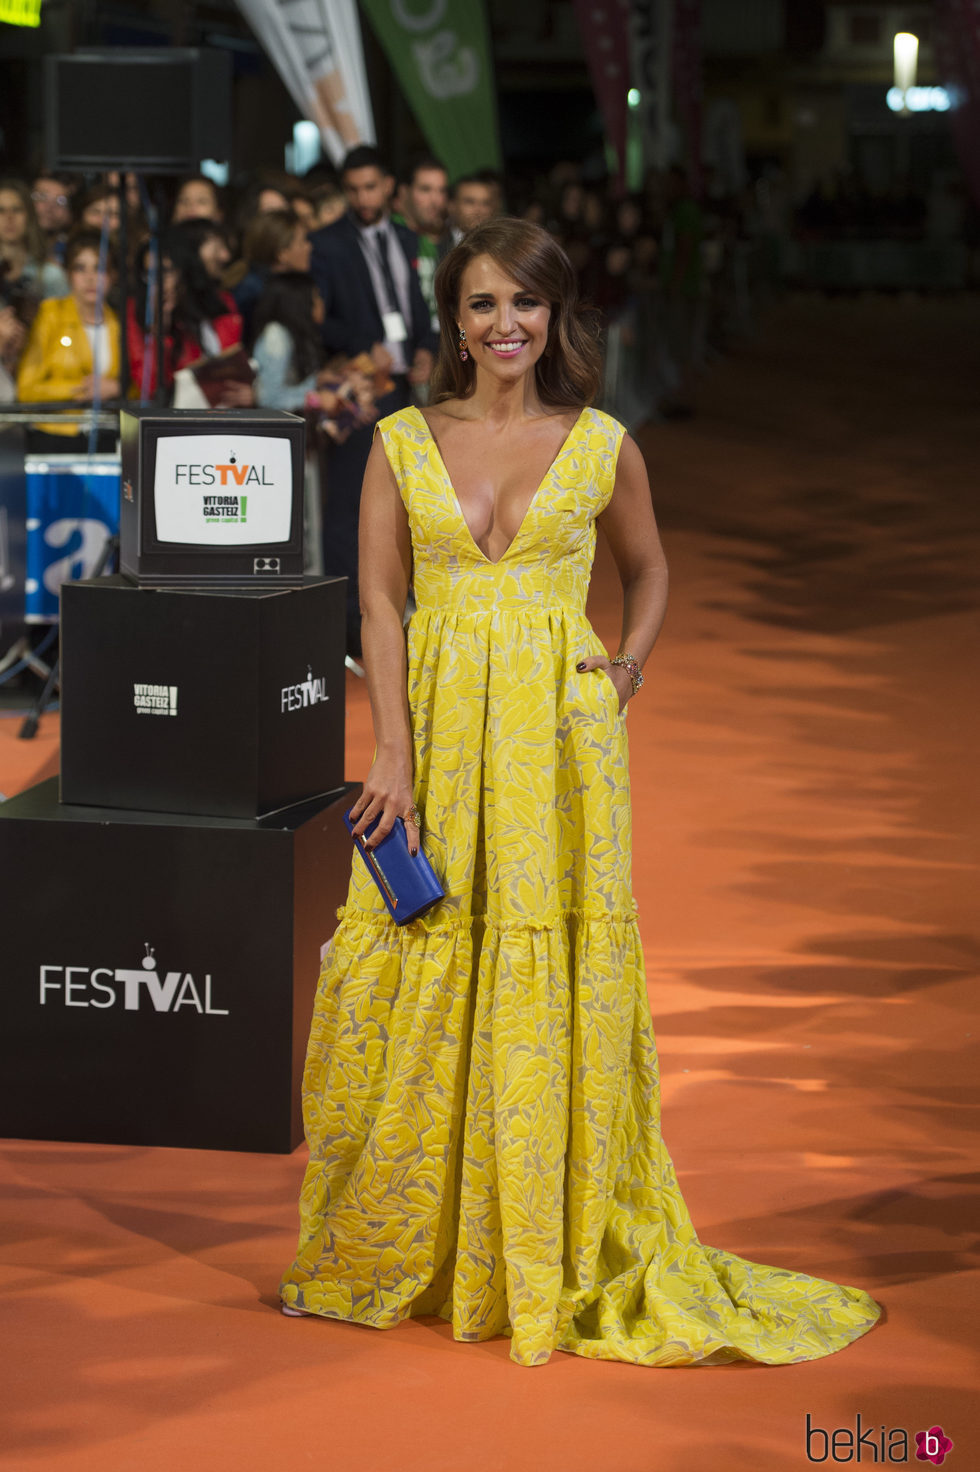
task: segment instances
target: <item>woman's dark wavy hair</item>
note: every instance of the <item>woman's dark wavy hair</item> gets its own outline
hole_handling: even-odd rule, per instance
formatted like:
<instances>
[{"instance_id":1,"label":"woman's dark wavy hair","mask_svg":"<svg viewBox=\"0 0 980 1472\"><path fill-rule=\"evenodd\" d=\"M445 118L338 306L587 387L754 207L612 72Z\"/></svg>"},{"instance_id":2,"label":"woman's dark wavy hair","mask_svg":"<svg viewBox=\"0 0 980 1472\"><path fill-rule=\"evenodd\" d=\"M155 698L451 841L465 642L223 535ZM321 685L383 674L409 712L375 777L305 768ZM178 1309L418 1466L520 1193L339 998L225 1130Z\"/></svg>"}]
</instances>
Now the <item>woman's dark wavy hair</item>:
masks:
<instances>
[{"instance_id":1,"label":"woman's dark wavy hair","mask_svg":"<svg viewBox=\"0 0 980 1472\"><path fill-rule=\"evenodd\" d=\"M12 178L0 178L0 191L8 191L16 194L24 208L26 217L25 221L24 242L28 258L40 267L47 258L47 245L44 234L39 224L30 190L21 180Z\"/></svg>"},{"instance_id":2,"label":"woman's dark wavy hair","mask_svg":"<svg viewBox=\"0 0 980 1472\"><path fill-rule=\"evenodd\" d=\"M440 321L440 342L430 387L430 403L471 396L475 386L475 366L472 358L462 363L458 349L458 318L463 274L472 261L485 254L523 288L547 300L552 310L545 350L535 365L536 386L541 402L556 407L580 408L593 402L599 391L602 371L595 315L579 306L575 271L560 245L546 230L526 220L500 216L474 229L446 256L437 269L434 286Z\"/></svg>"},{"instance_id":3,"label":"woman's dark wavy hair","mask_svg":"<svg viewBox=\"0 0 980 1472\"><path fill-rule=\"evenodd\" d=\"M290 333L294 347L293 365L299 379L304 379L322 365L323 355L319 331L313 320L315 285L312 276L306 273L288 271L272 274L257 301L253 315L251 340L253 345L267 324L278 322Z\"/></svg>"},{"instance_id":4,"label":"woman's dark wavy hair","mask_svg":"<svg viewBox=\"0 0 980 1472\"><path fill-rule=\"evenodd\" d=\"M103 261L103 240L101 230L91 227L81 226L71 231L65 247L64 270L69 273L81 252L85 250L93 250L100 261ZM106 270L111 273L117 269L117 256L113 243L110 239L105 242L104 258Z\"/></svg>"},{"instance_id":5,"label":"woman's dark wavy hair","mask_svg":"<svg viewBox=\"0 0 980 1472\"><path fill-rule=\"evenodd\" d=\"M222 228L210 220L190 219L170 226L163 243L163 254L169 257L179 274L178 296L175 311L175 328L178 335L200 344L201 325L206 320L212 320L227 313L228 307L221 294L218 283L209 275L200 257L200 247L212 236L225 237Z\"/></svg>"}]
</instances>

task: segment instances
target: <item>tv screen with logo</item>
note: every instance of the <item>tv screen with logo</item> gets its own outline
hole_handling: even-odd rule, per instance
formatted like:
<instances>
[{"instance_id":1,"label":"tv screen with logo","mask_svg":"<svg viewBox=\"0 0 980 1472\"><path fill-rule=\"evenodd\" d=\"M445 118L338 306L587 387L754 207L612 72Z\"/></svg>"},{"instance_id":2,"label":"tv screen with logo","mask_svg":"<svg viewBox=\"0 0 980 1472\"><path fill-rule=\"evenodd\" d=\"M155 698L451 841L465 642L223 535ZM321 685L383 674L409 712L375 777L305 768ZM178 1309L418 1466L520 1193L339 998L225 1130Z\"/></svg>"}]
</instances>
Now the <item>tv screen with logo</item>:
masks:
<instances>
[{"instance_id":1,"label":"tv screen with logo","mask_svg":"<svg viewBox=\"0 0 980 1472\"><path fill-rule=\"evenodd\" d=\"M216 547L287 543L292 519L292 470L290 441L253 434L168 436L157 443L153 490L157 537L161 543L196 544Z\"/></svg>"},{"instance_id":2,"label":"tv screen with logo","mask_svg":"<svg viewBox=\"0 0 980 1472\"><path fill-rule=\"evenodd\" d=\"M170 586L255 584L260 581L297 581L303 577L303 481L305 426L303 419L279 410L197 411L132 409L121 413L122 496L120 526L121 572L133 582Z\"/></svg>"}]
</instances>

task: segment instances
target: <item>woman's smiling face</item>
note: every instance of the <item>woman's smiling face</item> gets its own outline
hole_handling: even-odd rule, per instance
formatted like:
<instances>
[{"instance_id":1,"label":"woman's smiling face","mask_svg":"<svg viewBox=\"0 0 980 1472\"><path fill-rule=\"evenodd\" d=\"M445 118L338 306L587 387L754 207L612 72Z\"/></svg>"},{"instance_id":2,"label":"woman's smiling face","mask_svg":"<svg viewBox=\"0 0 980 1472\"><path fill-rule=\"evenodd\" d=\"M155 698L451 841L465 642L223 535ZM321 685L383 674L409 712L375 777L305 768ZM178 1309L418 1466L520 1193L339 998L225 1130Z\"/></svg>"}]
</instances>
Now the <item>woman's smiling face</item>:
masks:
<instances>
[{"instance_id":1,"label":"woman's smiling face","mask_svg":"<svg viewBox=\"0 0 980 1472\"><path fill-rule=\"evenodd\" d=\"M545 351L551 312L550 304L538 293L515 281L490 255L481 255L471 261L462 275L458 323L466 331L466 345L477 368L507 381L521 377L530 370Z\"/></svg>"},{"instance_id":2,"label":"woman's smiling face","mask_svg":"<svg viewBox=\"0 0 980 1472\"><path fill-rule=\"evenodd\" d=\"M216 232L207 235L199 247L199 256L208 275L215 281L220 281L224 270L230 262L231 254L221 234Z\"/></svg>"}]
</instances>

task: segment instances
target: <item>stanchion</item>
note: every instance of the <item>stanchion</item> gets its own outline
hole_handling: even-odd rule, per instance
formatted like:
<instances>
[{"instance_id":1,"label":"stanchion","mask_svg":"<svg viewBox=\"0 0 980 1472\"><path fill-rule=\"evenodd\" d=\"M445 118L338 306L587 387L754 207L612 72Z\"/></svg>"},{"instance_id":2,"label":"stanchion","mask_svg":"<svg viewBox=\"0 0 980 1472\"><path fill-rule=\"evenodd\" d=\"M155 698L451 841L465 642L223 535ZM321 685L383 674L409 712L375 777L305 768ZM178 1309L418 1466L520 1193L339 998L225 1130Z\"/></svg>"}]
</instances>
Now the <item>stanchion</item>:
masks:
<instances>
[{"instance_id":1,"label":"stanchion","mask_svg":"<svg viewBox=\"0 0 980 1472\"><path fill-rule=\"evenodd\" d=\"M18 733L18 738L23 740L32 739L36 734L40 720L56 689L60 688L60 652L48 670L45 684L24 720ZM119 542L118 535L112 535L107 538L101 554L91 576L97 578L104 576L118 552ZM30 659L26 662L37 673L41 673Z\"/></svg>"},{"instance_id":2,"label":"stanchion","mask_svg":"<svg viewBox=\"0 0 980 1472\"><path fill-rule=\"evenodd\" d=\"M27 465L34 463L20 442L16 461L6 465L4 477L0 478L0 516L7 517L27 530L17 537L10 535L10 549L4 563L5 620L16 625L51 622L55 638L59 627L59 614L32 607L32 601L44 596L44 588L49 586L45 573L36 571L44 562L44 551L37 552L46 527L42 513L31 507ZM19 425L26 430L56 421L77 426L81 434L88 430L91 439L101 430L118 430L118 411L80 407L76 402L22 403L0 409L0 426ZM27 741L36 735L40 718L51 702L60 681L59 659L42 659L42 649L31 649L27 632L15 644L4 664L18 663L43 681L43 688L32 704L17 735ZM99 577L112 570L111 561L118 549L118 508L94 518L105 529L105 539L94 561L81 555L73 558L72 572L81 577ZM91 461L83 455L77 458L99 466L103 475L102 460ZM76 531L89 524L79 519ZM77 517L69 513L67 523L75 522ZM92 493L90 484L85 499Z\"/></svg>"}]
</instances>

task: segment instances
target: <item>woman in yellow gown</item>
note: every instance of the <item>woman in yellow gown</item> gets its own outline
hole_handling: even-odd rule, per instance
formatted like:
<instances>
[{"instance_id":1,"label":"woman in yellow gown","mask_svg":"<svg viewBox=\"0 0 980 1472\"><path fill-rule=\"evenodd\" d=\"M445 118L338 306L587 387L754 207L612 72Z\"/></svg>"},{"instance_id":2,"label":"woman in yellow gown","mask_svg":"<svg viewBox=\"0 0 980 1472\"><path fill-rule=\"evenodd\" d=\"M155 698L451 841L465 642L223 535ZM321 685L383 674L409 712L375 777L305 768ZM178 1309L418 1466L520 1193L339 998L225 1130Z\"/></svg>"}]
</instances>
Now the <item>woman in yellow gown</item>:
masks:
<instances>
[{"instance_id":1,"label":"woman in yellow gown","mask_svg":"<svg viewBox=\"0 0 980 1472\"><path fill-rule=\"evenodd\" d=\"M614 419L588 406L599 382L596 344L577 313L573 271L552 237L530 223L502 218L475 229L442 263L436 283L443 332L429 410L404 409L379 424L362 492L361 555L364 654L377 743L376 759L354 810L359 832L381 814L375 843L400 815L443 879L447 898L420 919L396 928L360 859L320 976L303 1088L309 1160L301 1195L299 1250L280 1287L283 1310L387 1327L415 1314L443 1314L461 1341L510 1334L512 1359L525 1366L545 1363L553 1349L650 1365L715 1364L737 1359L783 1364L830 1354L872 1327L879 1309L863 1291L744 1260L698 1241L660 1134L658 1068L631 885L628 769L624 711L665 615L666 573L641 453ZM622 663L611 661L585 618L586 597L600 518L623 583ZM401 620L410 581L417 603L405 638Z\"/></svg>"}]
</instances>

